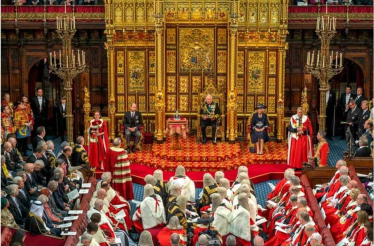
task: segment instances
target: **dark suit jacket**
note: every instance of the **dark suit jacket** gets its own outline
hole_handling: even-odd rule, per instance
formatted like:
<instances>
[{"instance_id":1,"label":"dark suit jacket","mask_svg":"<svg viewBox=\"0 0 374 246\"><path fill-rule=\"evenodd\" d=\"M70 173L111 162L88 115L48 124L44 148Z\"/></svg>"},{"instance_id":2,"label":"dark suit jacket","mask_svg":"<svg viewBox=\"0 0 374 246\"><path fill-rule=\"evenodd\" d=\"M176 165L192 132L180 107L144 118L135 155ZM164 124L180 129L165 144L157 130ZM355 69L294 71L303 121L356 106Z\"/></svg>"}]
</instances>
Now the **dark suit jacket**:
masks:
<instances>
[{"instance_id":1,"label":"dark suit jacket","mask_svg":"<svg viewBox=\"0 0 374 246\"><path fill-rule=\"evenodd\" d=\"M336 99L336 94L334 90L330 89L329 94L329 96L326 109L328 113L329 112L333 112L334 110Z\"/></svg>"},{"instance_id":2,"label":"dark suit jacket","mask_svg":"<svg viewBox=\"0 0 374 246\"><path fill-rule=\"evenodd\" d=\"M44 139L43 138L39 136L35 136L32 140L32 144L33 150L34 152L35 150L36 149L39 142L43 140L44 142Z\"/></svg>"},{"instance_id":3,"label":"dark suit jacket","mask_svg":"<svg viewBox=\"0 0 374 246\"><path fill-rule=\"evenodd\" d=\"M361 105L362 101L366 100L367 99L363 96L365 95L361 95L359 98L356 94L355 101L357 105L357 106L361 108Z\"/></svg>"},{"instance_id":4,"label":"dark suit jacket","mask_svg":"<svg viewBox=\"0 0 374 246\"><path fill-rule=\"evenodd\" d=\"M36 180L37 185L46 186L46 176L45 178L41 171L34 171L33 174L33 179Z\"/></svg>"},{"instance_id":5,"label":"dark suit jacket","mask_svg":"<svg viewBox=\"0 0 374 246\"><path fill-rule=\"evenodd\" d=\"M9 210L12 214L14 218L16 223L20 225L24 224L24 219L27 215L28 211L22 204L20 201L18 201L20 212L21 210L21 214L19 211L16 204L13 200L11 196L7 195L6 198L8 199L9 203Z\"/></svg>"},{"instance_id":6,"label":"dark suit jacket","mask_svg":"<svg viewBox=\"0 0 374 246\"><path fill-rule=\"evenodd\" d=\"M342 93L339 100L339 108L343 111L340 111L344 113L346 104L347 104L346 101L346 93ZM351 92L351 97L349 98L355 99L356 97L356 95L352 93Z\"/></svg>"},{"instance_id":7,"label":"dark suit jacket","mask_svg":"<svg viewBox=\"0 0 374 246\"><path fill-rule=\"evenodd\" d=\"M63 111L63 108L61 103L57 105L55 111L56 109L56 118L57 122L58 130L60 133L66 130L66 117L65 119L64 114L66 115L67 106L65 103L65 111Z\"/></svg>"},{"instance_id":8,"label":"dark suit jacket","mask_svg":"<svg viewBox=\"0 0 374 246\"><path fill-rule=\"evenodd\" d=\"M27 158L26 163L33 163L37 160L39 159L33 154L31 155Z\"/></svg>"},{"instance_id":9,"label":"dark suit jacket","mask_svg":"<svg viewBox=\"0 0 374 246\"><path fill-rule=\"evenodd\" d=\"M359 116L360 117L362 113L361 109L357 106L356 105L356 109L352 112L352 110L350 109L346 112L344 114L346 121L347 122L352 122L353 124L353 126L346 125L345 131L346 130L348 126L349 127L354 138L356 138L356 134L358 129Z\"/></svg>"},{"instance_id":10,"label":"dark suit jacket","mask_svg":"<svg viewBox=\"0 0 374 246\"><path fill-rule=\"evenodd\" d=\"M63 211L62 209L58 208L57 204L54 197L53 193L52 193L48 200L48 204L54 214L61 213L59 212Z\"/></svg>"},{"instance_id":11,"label":"dark suit jacket","mask_svg":"<svg viewBox=\"0 0 374 246\"><path fill-rule=\"evenodd\" d=\"M58 208L61 210L64 210L65 211L64 201L63 200L58 191L59 190L55 190L52 195Z\"/></svg>"},{"instance_id":12,"label":"dark suit jacket","mask_svg":"<svg viewBox=\"0 0 374 246\"><path fill-rule=\"evenodd\" d=\"M370 157L371 153L371 151L369 147L361 147L357 150L356 151L354 156L357 157Z\"/></svg>"},{"instance_id":13,"label":"dark suit jacket","mask_svg":"<svg viewBox=\"0 0 374 246\"><path fill-rule=\"evenodd\" d=\"M24 188L28 193L32 187L33 188L37 187L38 183L37 185L37 180L35 178L33 174L31 174L31 176L32 180L31 181L29 177L26 173L26 181L24 185L25 185L25 188ZM31 195L30 192L29 195Z\"/></svg>"},{"instance_id":14,"label":"dark suit jacket","mask_svg":"<svg viewBox=\"0 0 374 246\"><path fill-rule=\"evenodd\" d=\"M364 128L364 124L370 117L370 109L367 109L365 113L363 111L360 117L359 118L358 127L358 131L359 135L362 135L366 130Z\"/></svg>"},{"instance_id":15,"label":"dark suit jacket","mask_svg":"<svg viewBox=\"0 0 374 246\"><path fill-rule=\"evenodd\" d=\"M16 163L16 162L13 155L10 153L6 153L5 156L5 160L6 166L9 171L15 171L17 169L22 169L22 167Z\"/></svg>"},{"instance_id":16,"label":"dark suit jacket","mask_svg":"<svg viewBox=\"0 0 374 246\"><path fill-rule=\"evenodd\" d=\"M135 113L133 121L133 126L131 125L132 121L131 116L131 112L129 111L125 113L123 120L123 124L125 128L126 129L132 127L136 127L138 131L141 125L142 127L143 122L142 121L142 116L140 112L139 111L135 111Z\"/></svg>"},{"instance_id":17,"label":"dark suit jacket","mask_svg":"<svg viewBox=\"0 0 374 246\"><path fill-rule=\"evenodd\" d=\"M63 154L62 154L56 159L61 159L65 161L65 163L69 166L67 167L71 167L71 164L70 159ZM67 168L67 175L71 174L70 173L69 168Z\"/></svg>"},{"instance_id":18,"label":"dark suit jacket","mask_svg":"<svg viewBox=\"0 0 374 246\"><path fill-rule=\"evenodd\" d=\"M1 188L2 190L6 190L7 185L8 187L8 182L6 177L2 168L1 169Z\"/></svg>"},{"instance_id":19,"label":"dark suit jacket","mask_svg":"<svg viewBox=\"0 0 374 246\"><path fill-rule=\"evenodd\" d=\"M31 108L34 114L34 118L38 118L43 120L47 120L48 112L48 101L43 95L42 100L42 105L39 105L38 97L37 96L31 99ZM41 112L40 109L40 108L42 108Z\"/></svg>"},{"instance_id":20,"label":"dark suit jacket","mask_svg":"<svg viewBox=\"0 0 374 246\"><path fill-rule=\"evenodd\" d=\"M31 205L30 204L30 198L27 191L24 189L23 189L25 193L25 194L24 196L20 190L18 197L17 195L17 197L18 199L27 210L29 210Z\"/></svg>"}]
</instances>

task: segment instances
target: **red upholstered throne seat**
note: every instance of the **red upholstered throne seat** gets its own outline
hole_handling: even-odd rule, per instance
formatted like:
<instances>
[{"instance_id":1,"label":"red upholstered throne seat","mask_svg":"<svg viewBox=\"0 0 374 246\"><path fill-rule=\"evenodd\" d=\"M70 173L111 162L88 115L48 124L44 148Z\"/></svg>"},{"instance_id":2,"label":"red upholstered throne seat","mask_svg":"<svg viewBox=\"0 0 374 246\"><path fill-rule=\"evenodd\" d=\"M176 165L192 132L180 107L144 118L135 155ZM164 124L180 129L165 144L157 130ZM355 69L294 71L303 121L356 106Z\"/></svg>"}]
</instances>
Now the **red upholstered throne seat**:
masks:
<instances>
[{"instance_id":1,"label":"red upholstered throne seat","mask_svg":"<svg viewBox=\"0 0 374 246\"><path fill-rule=\"evenodd\" d=\"M3 227L1 233L1 245L4 246L9 246L10 243L13 235L12 231L9 228Z\"/></svg>"}]
</instances>

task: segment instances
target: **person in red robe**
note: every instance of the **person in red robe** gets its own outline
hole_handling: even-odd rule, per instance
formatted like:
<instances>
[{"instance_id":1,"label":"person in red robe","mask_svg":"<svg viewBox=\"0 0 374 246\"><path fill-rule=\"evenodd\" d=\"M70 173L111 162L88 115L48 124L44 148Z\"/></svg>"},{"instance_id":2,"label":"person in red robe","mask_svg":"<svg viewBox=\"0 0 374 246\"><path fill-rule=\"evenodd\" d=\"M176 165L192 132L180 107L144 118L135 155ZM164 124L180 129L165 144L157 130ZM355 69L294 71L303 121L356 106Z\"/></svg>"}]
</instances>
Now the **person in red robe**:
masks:
<instances>
[{"instance_id":1,"label":"person in red robe","mask_svg":"<svg viewBox=\"0 0 374 246\"><path fill-rule=\"evenodd\" d=\"M289 181L291 178L295 173L294 169L289 168L289 169L286 170L284 174L284 178L279 182L278 182L273 191L268 194L267 199L268 200L270 200L277 196L281 197L289 188L290 187L290 183Z\"/></svg>"},{"instance_id":2,"label":"person in red robe","mask_svg":"<svg viewBox=\"0 0 374 246\"><path fill-rule=\"evenodd\" d=\"M287 164L291 166L292 168L296 168L301 169L303 166L303 162L308 162L308 157L313 157L313 144L311 139L312 133L312 125L307 115L303 115L303 110L300 106L297 110L297 114L292 116L290 120L290 124L288 128L289 132L288 141L289 146L288 147L288 155Z\"/></svg>"},{"instance_id":3,"label":"person in red robe","mask_svg":"<svg viewBox=\"0 0 374 246\"><path fill-rule=\"evenodd\" d=\"M366 211L358 211L357 214L357 221L350 226L343 234L346 237L342 239L344 243L345 242L350 243L355 242L356 244L354 245L361 245L361 244L364 240L366 236L366 233L364 228L366 224L370 224L369 219L369 217ZM341 241L337 244L341 245Z\"/></svg>"},{"instance_id":4,"label":"person in red robe","mask_svg":"<svg viewBox=\"0 0 374 246\"><path fill-rule=\"evenodd\" d=\"M106 160L107 154L109 147L107 124L101 117L100 112L94 112L94 119L90 121L89 134L89 160L92 168L104 169L104 164Z\"/></svg>"},{"instance_id":5,"label":"person in red robe","mask_svg":"<svg viewBox=\"0 0 374 246\"><path fill-rule=\"evenodd\" d=\"M323 131L319 131L317 135L317 138L319 142L315 153L313 158L309 159L314 163L314 166L325 167L329 166L328 165L328 160L329 146L325 138L326 134L327 133Z\"/></svg>"},{"instance_id":6,"label":"person in red robe","mask_svg":"<svg viewBox=\"0 0 374 246\"><path fill-rule=\"evenodd\" d=\"M11 115L11 112L9 106L2 106L1 109L1 126L4 130L4 134L6 135L10 133L15 133L16 128L14 126L13 119Z\"/></svg>"},{"instance_id":7,"label":"person in red robe","mask_svg":"<svg viewBox=\"0 0 374 246\"><path fill-rule=\"evenodd\" d=\"M107 162L106 169L112 173L112 186L114 190L121 194L127 200L133 200L134 198L133 188L131 175L130 164L127 153L124 149L120 147L121 141L120 137L113 140L113 146L109 148L107 158Z\"/></svg>"},{"instance_id":8,"label":"person in red robe","mask_svg":"<svg viewBox=\"0 0 374 246\"><path fill-rule=\"evenodd\" d=\"M10 100L10 95L9 93L5 93L3 97L4 100L1 102L1 106L9 106L10 111L9 115L12 117L13 117L14 109L14 105Z\"/></svg>"},{"instance_id":9,"label":"person in red robe","mask_svg":"<svg viewBox=\"0 0 374 246\"><path fill-rule=\"evenodd\" d=\"M160 246L171 246L171 241L170 239L172 234L178 234L180 239L179 241L179 245L181 246L183 245L187 245L187 236L186 231L183 226L180 225L179 220L177 216L172 216L169 221L168 225L161 230L158 234L157 237L158 242Z\"/></svg>"}]
</instances>

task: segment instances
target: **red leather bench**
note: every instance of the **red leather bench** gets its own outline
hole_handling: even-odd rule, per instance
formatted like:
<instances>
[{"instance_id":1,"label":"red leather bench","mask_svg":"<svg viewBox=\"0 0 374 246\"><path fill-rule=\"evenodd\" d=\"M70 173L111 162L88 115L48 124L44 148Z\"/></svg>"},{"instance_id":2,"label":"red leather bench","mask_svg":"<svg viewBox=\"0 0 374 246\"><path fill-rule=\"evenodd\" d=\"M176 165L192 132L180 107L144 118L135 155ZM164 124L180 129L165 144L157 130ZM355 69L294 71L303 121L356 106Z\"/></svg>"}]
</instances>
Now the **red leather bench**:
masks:
<instances>
[{"instance_id":1,"label":"red leather bench","mask_svg":"<svg viewBox=\"0 0 374 246\"><path fill-rule=\"evenodd\" d=\"M319 229L319 232L321 235L325 246L336 246L330 231L326 226L326 225L322 216L321 211L320 209L309 182L307 177L305 174L301 176L300 181L302 186L304 187L305 193L309 208L313 211L313 219L314 221L317 225Z\"/></svg>"}]
</instances>

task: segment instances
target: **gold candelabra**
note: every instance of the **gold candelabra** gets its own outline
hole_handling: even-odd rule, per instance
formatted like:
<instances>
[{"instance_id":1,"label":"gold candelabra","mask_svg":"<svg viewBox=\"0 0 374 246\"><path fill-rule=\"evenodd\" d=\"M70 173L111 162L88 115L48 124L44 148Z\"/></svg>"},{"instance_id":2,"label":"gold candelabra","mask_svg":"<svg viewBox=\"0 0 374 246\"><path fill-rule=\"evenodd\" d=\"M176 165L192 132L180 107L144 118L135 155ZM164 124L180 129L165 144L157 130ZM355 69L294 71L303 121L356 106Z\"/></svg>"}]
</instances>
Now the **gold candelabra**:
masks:
<instances>
[{"instance_id":1,"label":"gold candelabra","mask_svg":"<svg viewBox=\"0 0 374 246\"><path fill-rule=\"evenodd\" d=\"M64 82L64 87L66 94L67 104L66 111L67 139L68 143L72 146L74 144L73 139L73 125L72 102L72 90L73 80L76 76L84 71L87 66L85 59L85 52L80 50L74 51L71 45L71 41L73 37L76 32L75 23L75 16L72 17L67 14L65 8L65 14L56 18L56 22L57 28L56 32L62 40L62 50L58 50L58 56L59 60L57 62L56 51L50 53L50 68L52 72L61 78Z\"/></svg>"},{"instance_id":2,"label":"gold candelabra","mask_svg":"<svg viewBox=\"0 0 374 246\"><path fill-rule=\"evenodd\" d=\"M325 131L326 105L326 94L328 81L337 74L341 73L343 69L342 60L342 54L337 51L330 51L330 42L336 33L336 17L330 17L327 11L327 4L326 6L326 13L321 16L317 17L316 29L316 33L321 41L321 45L320 49L316 55L314 49L312 53L309 51L307 55L307 64L305 68L306 73L310 73L319 80L320 88L320 105L319 126L319 130Z\"/></svg>"}]
</instances>

